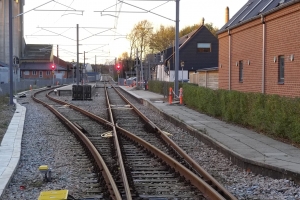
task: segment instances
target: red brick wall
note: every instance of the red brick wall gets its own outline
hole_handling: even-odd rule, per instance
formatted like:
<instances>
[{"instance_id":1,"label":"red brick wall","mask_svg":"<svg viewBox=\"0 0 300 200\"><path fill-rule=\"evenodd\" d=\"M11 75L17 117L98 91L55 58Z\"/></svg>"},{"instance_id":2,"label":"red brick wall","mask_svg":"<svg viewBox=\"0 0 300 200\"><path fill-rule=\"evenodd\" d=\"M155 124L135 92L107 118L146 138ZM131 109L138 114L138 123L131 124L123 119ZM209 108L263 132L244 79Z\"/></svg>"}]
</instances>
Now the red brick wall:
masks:
<instances>
[{"instance_id":1,"label":"red brick wall","mask_svg":"<svg viewBox=\"0 0 300 200\"><path fill-rule=\"evenodd\" d=\"M299 37L300 27L299 23L300 17L300 3L291 6L265 17L266 31L265 82L265 92L269 94L277 94L287 96L300 96L300 78L298 77L300 73L300 41ZM263 26L261 19L257 19L230 31L231 35L231 89L234 90L246 92L262 92L262 62L263 56L262 52L263 42ZM228 68L229 70L228 63L229 62L228 53L229 37L227 32L219 35L219 89L228 89ZM286 57L285 62L285 81L283 85L278 84L278 62L274 63L274 56L277 57L282 54ZM243 60L244 68L243 73L244 75L242 84L239 81L239 67L235 64L241 60ZM290 61L290 55L294 54L294 61ZM250 61L250 65L248 65L248 60Z\"/></svg>"},{"instance_id":2,"label":"red brick wall","mask_svg":"<svg viewBox=\"0 0 300 200\"><path fill-rule=\"evenodd\" d=\"M51 71L49 76L48 74L47 76L46 71L42 71L43 75L41 78L40 78L39 73L41 71L36 71L37 73L36 75L32 75L32 71L29 71L29 75L24 75L24 71L20 72L22 73L22 78L27 79L51 79L53 78L52 72ZM67 78L66 75L66 71L63 77L63 78Z\"/></svg>"},{"instance_id":3,"label":"red brick wall","mask_svg":"<svg viewBox=\"0 0 300 200\"><path fill-rule=\"evenodd\" d=\"M300 19L300 3L299 3L281 11L266 17L266 28L267 32L266 45L266 57L265 61L266 65L266 85L265 92L271 94L277 94L287 96L300 96L300 31L300 27L299 23ZM278 60L274 64L274 57L277 57L282 54L285 58L284 83L283 85L278 84ZM290 61L290 57L293 53L294 57L294 61Z\"/></svg>"},{"instance_id":4,"label":"red brick wall","mask_svg":"<svg viewBox=\"0 0 300 200\"><path fill-rule=\"evenodd\" d=\"M228 52L229 44L228 34L227 32L219 35L219 66L218 64L219 70L219 88L222 89L229 89L228 86L229 81L228 76L229 71L228 62L229 64L228 56L229 56Z\"/></svg>"}]
</instances>

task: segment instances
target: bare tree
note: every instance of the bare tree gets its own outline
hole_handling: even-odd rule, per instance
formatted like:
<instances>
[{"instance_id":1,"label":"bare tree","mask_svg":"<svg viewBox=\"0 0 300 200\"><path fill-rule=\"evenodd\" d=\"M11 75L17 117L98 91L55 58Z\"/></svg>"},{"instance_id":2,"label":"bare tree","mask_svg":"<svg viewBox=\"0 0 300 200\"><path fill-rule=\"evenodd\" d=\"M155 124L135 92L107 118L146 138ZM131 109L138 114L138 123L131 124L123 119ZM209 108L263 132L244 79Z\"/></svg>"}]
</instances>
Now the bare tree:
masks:
<instances>
[{"instance_id":1,"label":"bare tree","mask_svg":"<svg viewBox=\"0 0 300 200\"><path fill-rule=\"evenodd\" d=\"M144 20L139 22L136 24L129 35L128 39L130 40L131 48L130 56L131 58L134 48L137 48L141 54L139 55L145 55L150 48L149 43L150 45L150 40L152 33L153 30L152 23L151 24L148 20Z\"/></svg>"}]
</instances>

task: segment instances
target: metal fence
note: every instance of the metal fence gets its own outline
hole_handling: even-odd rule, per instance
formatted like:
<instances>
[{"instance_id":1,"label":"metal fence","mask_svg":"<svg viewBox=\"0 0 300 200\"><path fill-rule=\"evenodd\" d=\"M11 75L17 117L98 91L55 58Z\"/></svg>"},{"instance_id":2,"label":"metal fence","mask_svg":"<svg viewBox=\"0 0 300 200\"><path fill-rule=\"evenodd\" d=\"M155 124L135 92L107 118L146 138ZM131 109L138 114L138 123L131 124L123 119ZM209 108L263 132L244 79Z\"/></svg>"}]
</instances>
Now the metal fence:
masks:
<instances>
[{"instance_id":1,"label":"metal fence","mask_svg":"<svg viewBox=\"0 0 300 200\"><path fill-rule=\"evenodd\" d=\"M63 79L47 79L49 80L41 79L22 79L19 81L15 81L13 84L13 93L16 94L20 92L30 90L30 85L34 90L34 88L38 88L56 85L61 84L59 85L66 84L70 84L74 82L73 78L65 79L67 78ZM10 91L10 84L8 83L3 83L5 84L0 84L0 96L2 96L9 95Z\"/></svg>"}]
</instances>

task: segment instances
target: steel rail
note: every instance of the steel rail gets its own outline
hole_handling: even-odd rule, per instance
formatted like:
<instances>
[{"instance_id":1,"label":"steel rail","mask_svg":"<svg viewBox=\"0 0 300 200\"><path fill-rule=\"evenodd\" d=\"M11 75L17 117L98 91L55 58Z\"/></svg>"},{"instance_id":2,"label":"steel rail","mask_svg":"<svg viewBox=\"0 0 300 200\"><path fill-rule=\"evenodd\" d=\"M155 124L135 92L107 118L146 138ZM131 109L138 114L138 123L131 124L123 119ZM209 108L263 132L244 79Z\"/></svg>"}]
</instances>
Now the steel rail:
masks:
<instances>
[{"instance_id":1,"label":"steel rail","mask_svg":"<svg viewBox=\"0 0 300 200\"><path fill-rule=\"evenodd\" d=\"M36 94L46 91L47 90L43 90L35 93L31 96L33 100L39 103L40 103L50 110L57 117L77 135L85 145L95 160L96 163L103 176L110 194L110 197L115 200L122 200L122 199L116 184L105 162L101 156L98 151L91 142L75 125L56 110L53 106L49 105L35 97Z\"/></svg>"},{"instance_id":2,"label":"steel rail","mask_svg":"<svg viewBox=\"0 0 300 200\"><path fill-rule=\"evenodd\" d=\"M126 137L136 142L141 145L156 156L163 160L165 162L172 168L186 178L187 181L188 179L191 183L193 185L202 192L205 197L212 200L225 200L225 199L221 194L216 191L207 183L196 175L181 164L177 161L165 153L149 143L135 135L124 129L116 125L117 129L121 133Z\"/></svg>"},{"instance_id":3,"label":"steel rail","mask_svg":"<svg viewBox=\"0 0 300 200\"><path fill-rule=\"evenodd\" d=\"M163 133L161 131L155 124L144 115L134 106L117 90L116 90L119 95L129 104L130 104L135 111L143 118L145 122L151 125L154 130L160 131L160 134L164 140L168 140L166 142L177 151L182 157L186 158L187 157L181 155L182 154L186 154L188 158L190 158L192 162L191 163L189 162L190 165L196 169L196 171L204 177L209 181L213 182L213 179L217 184L213 186L209 186L213 191L214 192L220 194L218 195L223 195L223 198L220 199L231 199L235 200L236 199L233 195L228 192L231 196L227 197L222 191L220 193L220 188L222 188L222 185L221 185L214 179L215 178L211 179L208 178L212 176L209 174L193 160L179 147L170 139ZM59 100L51 97L49 96L48 98L52 99L56 102L64 105L68 105L73 108L80 112L85 112L82 114L85 114L90 117L91 117L95 120L100 122L101 123L109 125L113 128L112 123L105 120L97 116L93 117L94 115L79 108L73 105ZM121 127L117 127L119 131L121 129L127 132L126 130L121 128ZM216 190L212 189L212 187L216 187ZM187 169L186 168L190 173L194 174ZM201 180L199 177L195 175L197 177ZM221 187L218 187L219 184ZM48 93L50 94L52 91ZM202 180L204 182L207 184L206 182ZM200 191L204 192L201 190L200 190ZM207 190L203 191L206 192L206 191ZM219 192L216 191L219 190ZM115 89L113 86L112 87ZM200 170L202 169L203 171ZM214 199L216 198L211 198Z\"/></svg>"},{"instance_id":4,"label":"steel rail","mask_svg":"<svg viewBox=\"0 0 300 200\"><path fill-rule=\"evenodd\" d=\"M66 102L64 102L55 98L51 97L52 96L48 95L54 91L50 91L46 96L48 98L53 101L62 105L67 105L71 108L82 113L96 121L101 122L103 124L108 125L112 127L113 127L113 124L110 122L94 114L84 110L72 104L70 104Z\"/></svg>"},{"instance_id":5,"label":"steel rail","mask_svg":"<svg viewBox=\"0 0 300 200\"><path fill-rule=\"evenodd\" d=\"M215 189L217 191L225 197L225 199L236 200L238 199L233 195L203 168L197 163L183 150L171 139L165 134L163 133L161 129L157 126L149 119L142 113L128 100L113 86L112 86L125 102L129 104L138 115L147 123L160 134L160 137L186 160L201 176L208 181L210 181Z\"/></svg>"},{"instance_id":6,"label":"steel rail","mask_svg":"<svg viewBox=\"0 0 300 200\"><path fill-rule=\"evenodd\" d=\"M124 165L121 151L119 143L118 136L116 129L116 128L113 117L112 110L110 103L108 94L106 85L105 88L105 93L107 106L111 123L114 125L113 128L113 137L115 145L115 148L118 156L118 160L122 178L124 188L126 195L126 199L128 200L132 200L131 192L130 189L127 177L126 172Z\"/></svg>"}]
</instances>

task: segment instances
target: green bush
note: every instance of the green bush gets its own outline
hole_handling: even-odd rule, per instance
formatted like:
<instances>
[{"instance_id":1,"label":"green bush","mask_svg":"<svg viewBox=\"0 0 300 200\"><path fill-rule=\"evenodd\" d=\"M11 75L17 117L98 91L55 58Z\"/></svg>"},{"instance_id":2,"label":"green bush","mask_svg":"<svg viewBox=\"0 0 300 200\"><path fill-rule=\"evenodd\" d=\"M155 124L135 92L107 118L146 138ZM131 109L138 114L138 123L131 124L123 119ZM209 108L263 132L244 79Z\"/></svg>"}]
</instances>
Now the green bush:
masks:
<instances>
[{"instance_id":1,"label":"green bush","mask_svg":"<svg viewBox=\"0 0 300 200\"><path fill-rule=\"evenodd\" d=\"M293 98L283 97L276 95L269 95L258 93L245 93L236 91L220 90L214 90L197 86L192 84L185 83L179 87L183 87L183 102L189 107L211 116L219 118L225 121L253 128L257 131L263 131L271 135L282 138L289 139L295 142L300 142L300 98ZM158 93L163 94L163 87L170 87L174 88L174 82L149 81L149 90Z\"/></svg>"}]
</instances>

